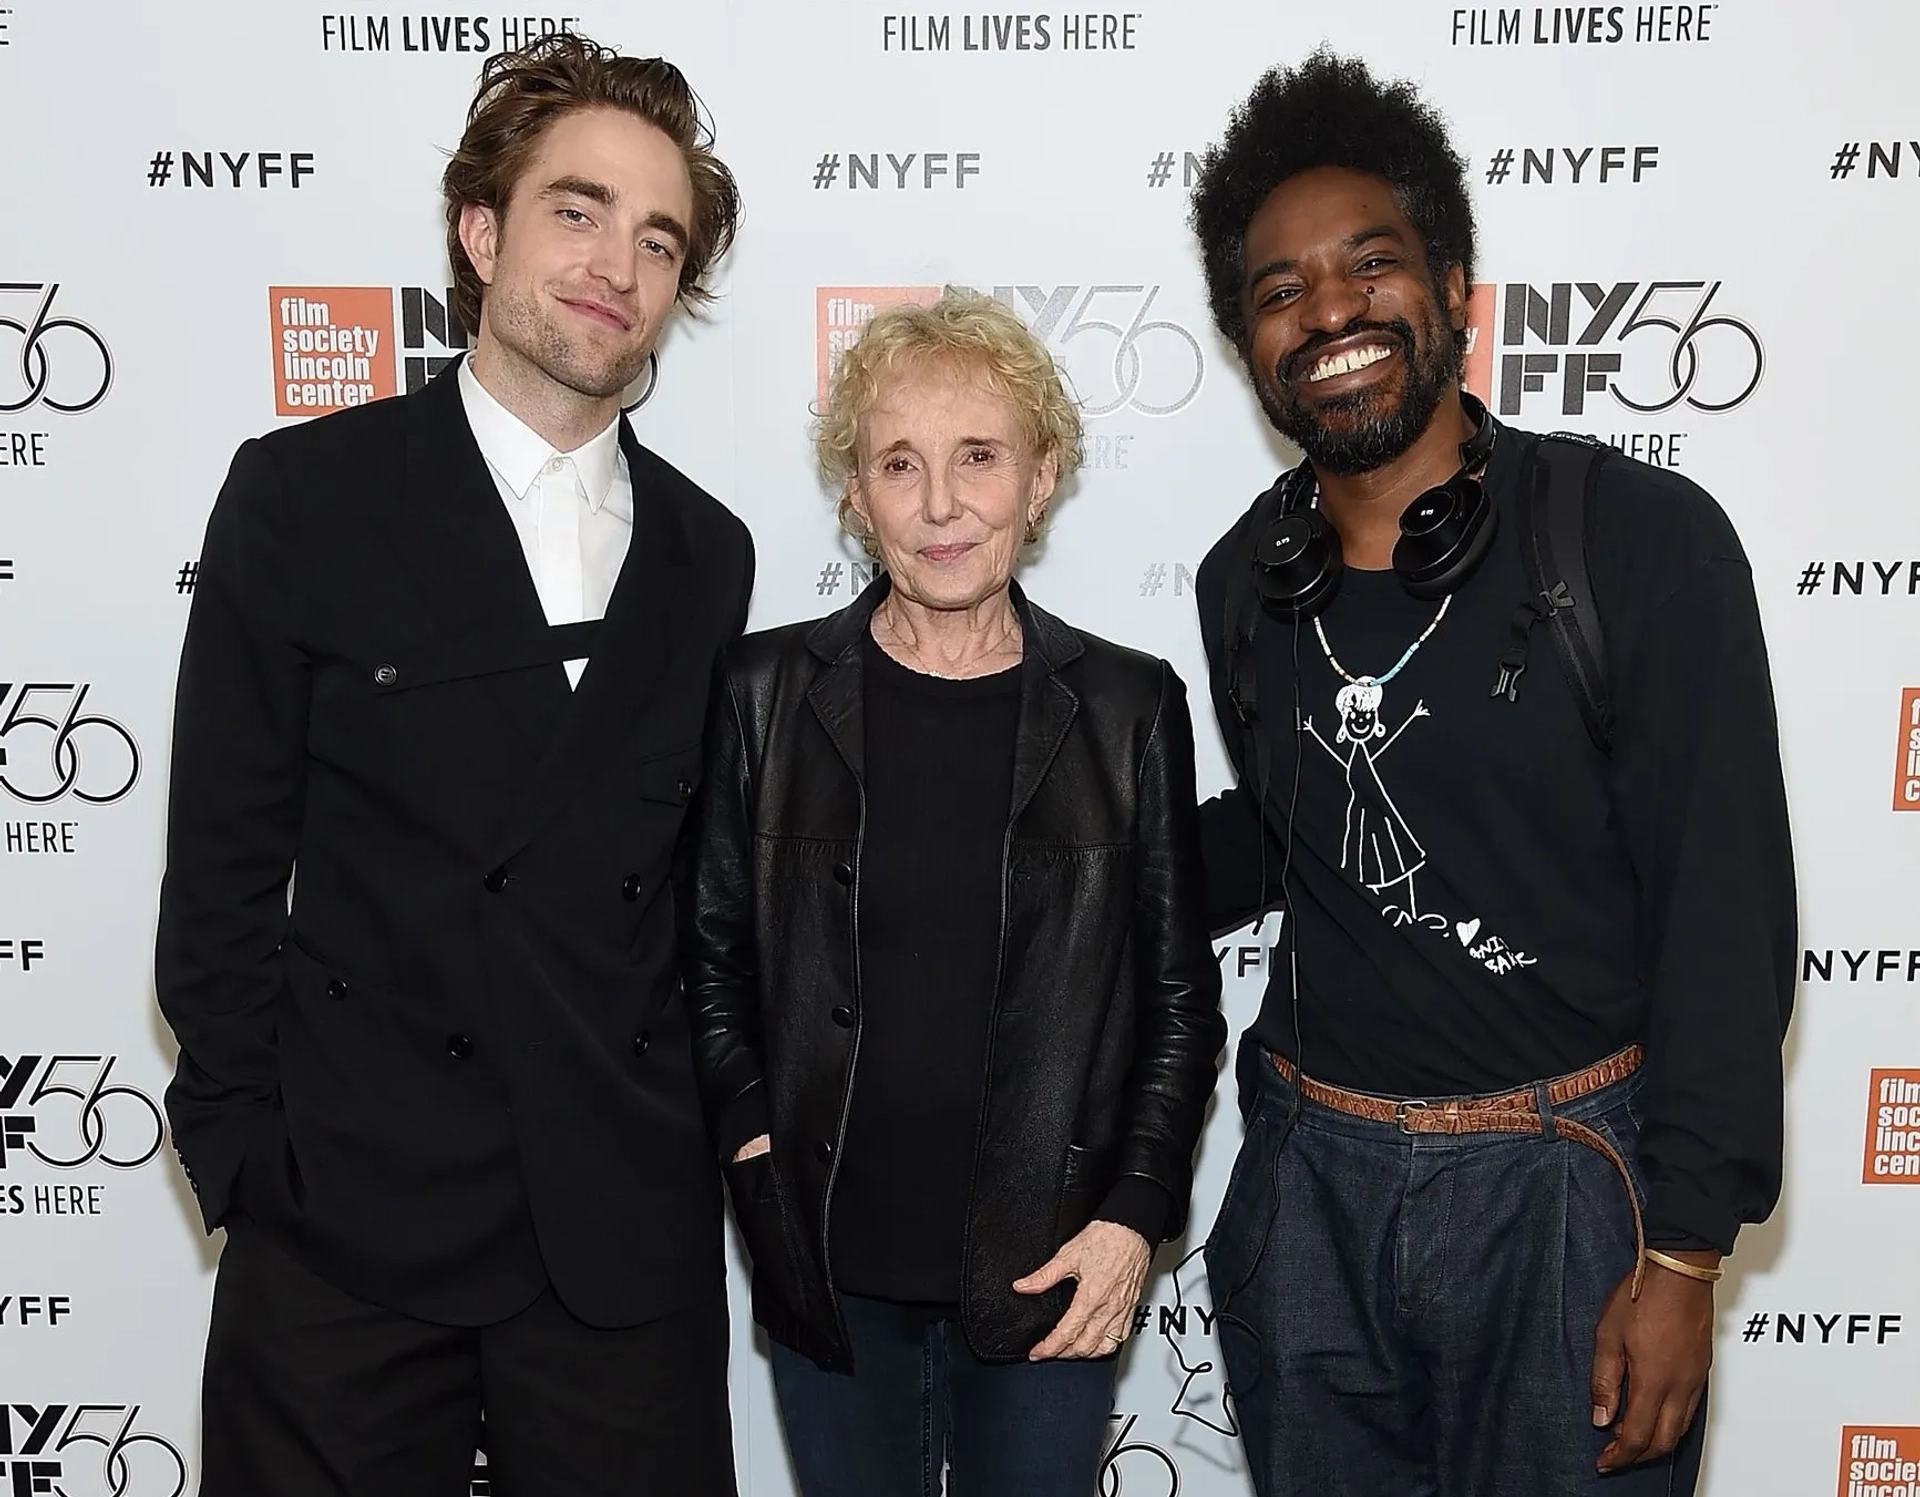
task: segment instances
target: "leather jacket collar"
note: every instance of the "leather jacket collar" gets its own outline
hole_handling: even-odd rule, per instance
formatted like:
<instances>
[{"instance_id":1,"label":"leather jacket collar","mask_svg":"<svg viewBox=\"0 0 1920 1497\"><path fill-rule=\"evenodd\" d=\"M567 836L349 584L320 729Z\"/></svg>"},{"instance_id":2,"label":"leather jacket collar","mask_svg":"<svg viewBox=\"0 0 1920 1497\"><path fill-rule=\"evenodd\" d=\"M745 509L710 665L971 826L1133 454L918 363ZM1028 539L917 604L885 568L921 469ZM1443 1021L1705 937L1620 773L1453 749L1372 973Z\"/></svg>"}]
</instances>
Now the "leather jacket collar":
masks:
<instances>
[{"instance_id":1,"label":"leather jacket collar","mask_svg":"<svg viewBox=\"0 0 1920 1497\"><path fill-rule=\"evenodd\" d=\"M1015 818L1027 806L1079 706L1079 698L1058 673L1085 652L1080 636L1063 622L1031 603L1017 580L1010 583L1010 596L1022 626L1024 648L1012 811ZM854 777L864 783L864 728L860 644L874 612L890 591L890 579L883 571L850 605L820 621L807 635L806 648L827 666L809 689L806 698Z\"/></svg>"}]
</instances>

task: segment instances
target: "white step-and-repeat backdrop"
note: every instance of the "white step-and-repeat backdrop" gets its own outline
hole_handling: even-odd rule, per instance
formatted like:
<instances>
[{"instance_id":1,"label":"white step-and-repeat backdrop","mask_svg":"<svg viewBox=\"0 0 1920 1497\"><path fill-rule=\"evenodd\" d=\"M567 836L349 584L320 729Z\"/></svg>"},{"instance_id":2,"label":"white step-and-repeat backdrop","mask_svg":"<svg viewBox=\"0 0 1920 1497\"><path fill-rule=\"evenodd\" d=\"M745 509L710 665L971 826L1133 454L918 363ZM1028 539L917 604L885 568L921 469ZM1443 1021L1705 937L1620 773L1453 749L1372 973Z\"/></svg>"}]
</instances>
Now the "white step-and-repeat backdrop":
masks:
<instances>
[{"instance_id":1,"label":"white step-and-repeat backdrop","mask_svg":"<svg viewBox=\"0 0 1920 1497\"><path fill-rule=\"evenodd\" d=\"M1911 285L1920 217L1920 117L1910 101L1920 17L1909 0L1697 0L1693 3L1309 6L1284 0L1126 0L1135 10L900 10L864 0L568 0L572 14L325 8L308 0L0 0L0 1276L0 1492L167 1497L194 1489L198 1368L216 1248L199 1233L157 1110L173 1056L149 979L174 671L206 512L237 442L345 399L412 389L463 345L449 318L435 184L484 54L558 25L680 63L708 102L747 211L716 310L671 332L637 431L743 515L759 540L758 626L843 606L869 574L812 473L808 415L832 359L877 307L954 281L994 291L1044 335L1087 404L1087 463L1027 581L1037 600L1086 628L1166 654L1194 686L1204 678L1191 589L1198 558L1285 460L1211 326L1183 213L1198 155L1261 69L1329 41L1429 90L1471 162L1483 237L1475 383L1520 425L1586 430L1703 483L1733 513L1754 563L1774 660L1803 884L1802 989L1791 1041L1788 1193L1773 1222L1746 1233L1721 1293L1710 1497L1911 1494L1920 1433L1920 557L1911 444L1920 307ZM1106 1497L1240 1497L1245 1491L1195 1236L1163 1255L1121 1385ZM761 1352L739 1298L734 1392L744 1488L757 1497L791 1492ZM312 325L356 330L362 358L326 390L285 369L284 352ZM1273 928L1220 945L1235 1031L1251 1017L1267 974ZM1226 1085L1201 1152L1196 1222L1209 1222L1238 1138ZM1217 737L1202 723L1202 792L1228 775Z\"/></svg>"}]
</instances>

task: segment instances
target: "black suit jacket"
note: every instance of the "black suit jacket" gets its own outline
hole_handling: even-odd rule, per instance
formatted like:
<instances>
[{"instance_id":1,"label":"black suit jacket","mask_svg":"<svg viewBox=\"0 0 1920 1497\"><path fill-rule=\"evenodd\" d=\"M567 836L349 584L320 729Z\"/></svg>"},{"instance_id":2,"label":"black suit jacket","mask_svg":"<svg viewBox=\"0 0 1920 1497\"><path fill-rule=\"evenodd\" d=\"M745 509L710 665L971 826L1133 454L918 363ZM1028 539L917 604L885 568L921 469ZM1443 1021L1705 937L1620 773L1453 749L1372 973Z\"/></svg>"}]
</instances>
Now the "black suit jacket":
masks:
<instances>
[{"instance_id":1,"label":"black suit jacket","mask_svg":"<svg viewBox=\"0 0 1920 1497\"><path fill-rule=\"evenodd\" d=\"M632 542L603 624L549 630L517 537L473 439L452 368L420 392L279 431L242 446L211 515L181 664L155 974L159 1003L181 1046L167 1104L177 1146L210 1230L237 1205L338 1288L443 1324L486 1324L518 1311L550 1282L573 1313L599 1326L635 1325L717 1292L723 1280L720 1185L697 1099L674 957L675 846L700 770L702 720L719 650L743 625L751 585L752 543L740 521L620 427L635 494ZM591 660L575 692L560 661L586 651Z\"/></svg>"}]
</instances>

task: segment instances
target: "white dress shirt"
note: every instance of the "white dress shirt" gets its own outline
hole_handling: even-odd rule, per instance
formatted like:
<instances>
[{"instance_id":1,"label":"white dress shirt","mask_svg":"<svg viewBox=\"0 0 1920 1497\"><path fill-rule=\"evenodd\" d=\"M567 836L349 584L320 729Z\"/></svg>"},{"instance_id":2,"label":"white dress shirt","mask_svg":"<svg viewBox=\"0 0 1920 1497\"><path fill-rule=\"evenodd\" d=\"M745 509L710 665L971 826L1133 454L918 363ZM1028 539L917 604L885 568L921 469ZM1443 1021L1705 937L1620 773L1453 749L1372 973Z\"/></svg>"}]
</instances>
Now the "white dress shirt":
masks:
<instances>
[{"instance_id":1,"label":"white dress shirt","mask_svg":"<svg viewBox=\"0 0 1920 1497\"><path fill-rule=\"evenodd\" d=\"M457 376L469 425L517 534L549 626L602 619L630 544L633 509L631 477L619 441L619 418L570 453L560 453L497 400L482 385L463 358ZM570 683L576 687L587 663L584 657L564 662Z\"/></svg>"}]
</instances>

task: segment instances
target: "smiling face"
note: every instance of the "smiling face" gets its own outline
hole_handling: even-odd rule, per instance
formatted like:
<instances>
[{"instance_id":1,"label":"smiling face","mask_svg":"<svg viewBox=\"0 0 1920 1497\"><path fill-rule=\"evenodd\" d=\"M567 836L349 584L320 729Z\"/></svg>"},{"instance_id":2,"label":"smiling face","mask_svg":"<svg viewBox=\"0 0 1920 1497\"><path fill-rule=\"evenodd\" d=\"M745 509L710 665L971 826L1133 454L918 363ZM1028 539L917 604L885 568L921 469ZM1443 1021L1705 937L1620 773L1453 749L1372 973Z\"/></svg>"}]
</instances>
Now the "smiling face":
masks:
<instances>
[{"instance_id":1,"label":"smiling face","mask_svg":"<svg viewBox=\"0 0 1920 1497\"><path fill-rule=\"evenodd\" d=\"M1245 233L1248 360L1255 390L1272 423L1322 471L1344 474L1371 472L1400 456L1418 439L1461 376L1461 348L1454 331L1465 327L1467 287L1460 267L1451 268L1437 289L1418 233L1405 216L1386 180L1342 168L1322 167L1301 173L1276 188L1254 214Z\"/></svg>"},{"instance_id":2,"label":"smiling face","mask_svg":"<svg viewBox=\"0 0 1920 1497\"><path fill-rule=\"evenodd\" d=\"M859 420L858 466L847 490L852 508L873 538L897 595L933 610L969 609L1006 589L1029 524L1037 524L1056 484L1058 465L1053 455L1036 452L1019 416L1005 401L980 388L969 369L941 365L897 371Z\"/></svg>"},{"instance_id":3,"label":"smiling face","mask_svg":"<svg viewBox=\"0 0 1920 1497\"><path fill-rule=\"evenodd\" d=\"M1343 686L1335 697L1336 710L1342 714L1343 725L1337 736L1338 741L1360 744L1384 735L1385 729L1378 716L1384 692L1380 685L1369 678L1362 678Z\"/></svg>"},{"instance_id":4,"label":"smiling face","mask_svg":"<svg viewBox=\"0 0 1920 1497\"><path fill-rule=\"evenodd\" d=\"M502 213L471 203L461 212L460 239L484 285L480 335L503 359L593 400L617 396L639 376L674 304L693 211L692 189L682 152L662 130L623 110L595 108L566 113L547 129L526 169L516 181Z\"/></svg>"}]
</instances>

